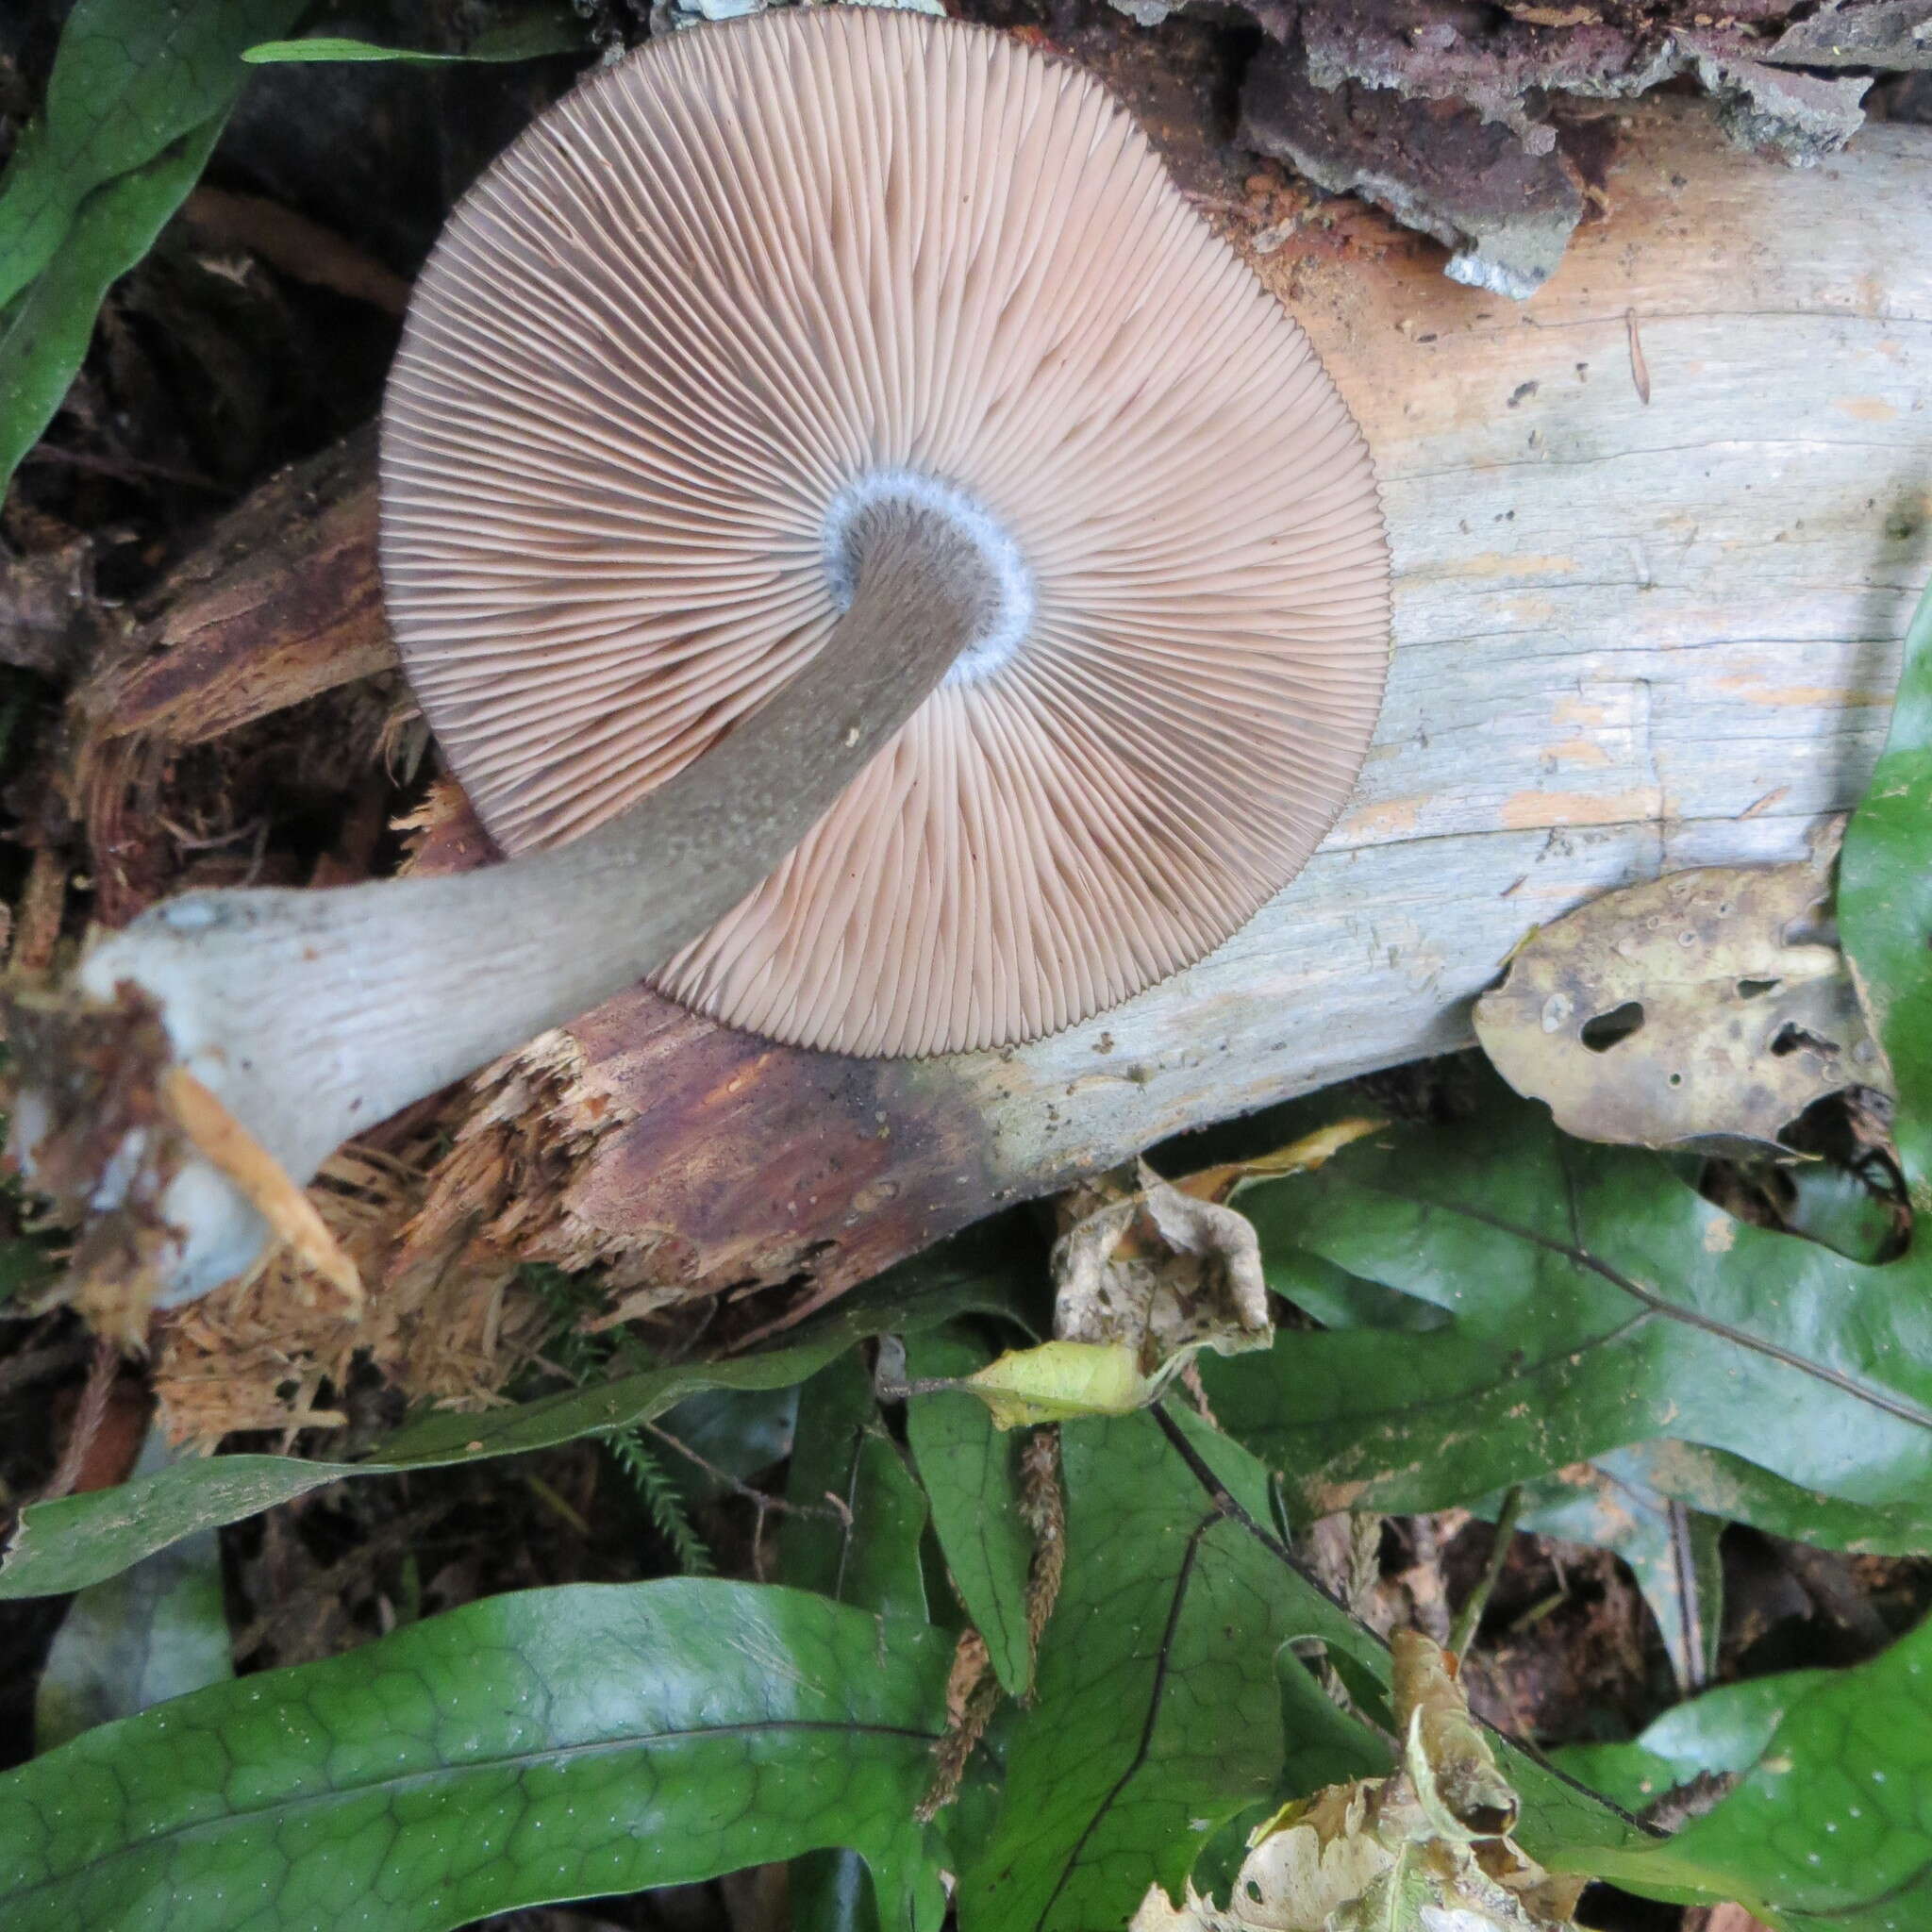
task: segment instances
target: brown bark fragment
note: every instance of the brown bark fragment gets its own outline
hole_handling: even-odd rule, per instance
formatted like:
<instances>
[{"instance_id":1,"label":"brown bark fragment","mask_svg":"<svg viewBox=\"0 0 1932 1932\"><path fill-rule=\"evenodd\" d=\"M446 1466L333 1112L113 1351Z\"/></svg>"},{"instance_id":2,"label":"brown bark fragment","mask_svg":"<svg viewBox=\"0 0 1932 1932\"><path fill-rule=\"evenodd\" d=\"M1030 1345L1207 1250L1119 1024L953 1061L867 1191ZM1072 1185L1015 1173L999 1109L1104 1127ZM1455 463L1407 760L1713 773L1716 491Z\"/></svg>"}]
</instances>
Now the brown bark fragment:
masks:
<instances>
[{"instance_id":1,"label":"brown bark fragment","mask_svg":"<svg viewBox=\"0 0 1932 1932\"><path fill-rule=\"evenodd\" d=\"M372 428L273 478L223 521L209 540L142 601L128 649L98 673L78 699L82 710L102 741L139 735L183 746L201 742L342 684L392 668L396 660L384 618L375 559L377 511Z\"/></svg>"},{"instance_id":2,"label":"brown bark fragment","mask_svg":"<svg viewBox=\"0 0 1932 1932\"><path fill-rule=\"evenodd\" d=\"M104 925L118 926L179 880L168 827L156 823L164 780L177 754L340 687L395 668L375 565L376 499L373 427L270 480L218 524L207 541L140 602L70 700L71 759L66 783L70 809L86 826L95 883L94 917ZM203 883L275 883L244 862L240 876Z\"/></svg>"}]
</instances>

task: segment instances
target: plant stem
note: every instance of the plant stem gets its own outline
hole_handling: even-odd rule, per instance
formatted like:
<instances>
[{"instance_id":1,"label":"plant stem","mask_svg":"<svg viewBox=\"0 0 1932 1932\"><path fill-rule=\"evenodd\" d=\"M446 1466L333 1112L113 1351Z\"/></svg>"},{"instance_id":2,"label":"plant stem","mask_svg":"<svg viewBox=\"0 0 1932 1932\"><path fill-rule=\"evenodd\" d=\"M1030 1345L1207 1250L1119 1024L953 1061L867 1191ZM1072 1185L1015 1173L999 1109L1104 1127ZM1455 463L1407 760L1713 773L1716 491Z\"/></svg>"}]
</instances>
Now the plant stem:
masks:
<instances>
[{"instance_id":1,"label":"plant stem","mask_svg":"<svg viewBox=\"0 0 1932 1932\"><path fill-rule=\"evenodd\" d=\"M1485 1569L1459 1609L1451 1629L1447 1649L1458 1658L1464 1654L1476 1632L1491 1595L1506 1563L1523 1501L1523 1487L1518 1483L1507 1491L1496 1520L1494 1539Z\"/></svg>"}]
</instances>

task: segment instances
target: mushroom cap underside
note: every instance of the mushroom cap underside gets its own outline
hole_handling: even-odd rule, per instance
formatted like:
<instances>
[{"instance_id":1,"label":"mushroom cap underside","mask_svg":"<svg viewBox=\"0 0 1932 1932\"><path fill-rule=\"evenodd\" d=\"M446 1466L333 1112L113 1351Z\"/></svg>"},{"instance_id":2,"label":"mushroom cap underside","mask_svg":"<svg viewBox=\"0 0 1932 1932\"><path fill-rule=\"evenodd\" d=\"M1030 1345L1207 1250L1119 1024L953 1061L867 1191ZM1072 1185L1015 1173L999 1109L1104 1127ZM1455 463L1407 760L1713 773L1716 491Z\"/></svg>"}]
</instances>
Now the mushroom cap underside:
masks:
<instances>
[{"instance_id":1,"label":"mushroom cap underside","mask_svg":"<svg viewBox=\"0 0 1932 1932\"><path fill-rule=\"evenodd\" d=\"M1008 548L1006 628L961 662L783 865L653 981L700 1012L789 1043L869 1055L930 1055L1040 1037L1106 1008L1211 951L1301 868L1350 792L1376 716L1388 657L1388 555L1372 468L1359 432L1301 330L1189 204L1128 114L1085 72L995 31L879 8L824 7L677 34L591 77L517 141L458 208L419 284L384 413L382 558L392 619L411 683L484 823L509 852L558 843L619 811L695 758L816 651L841 608L841 522L872 495L922 491L984 522Z\"/></svg>"}]
</instances>

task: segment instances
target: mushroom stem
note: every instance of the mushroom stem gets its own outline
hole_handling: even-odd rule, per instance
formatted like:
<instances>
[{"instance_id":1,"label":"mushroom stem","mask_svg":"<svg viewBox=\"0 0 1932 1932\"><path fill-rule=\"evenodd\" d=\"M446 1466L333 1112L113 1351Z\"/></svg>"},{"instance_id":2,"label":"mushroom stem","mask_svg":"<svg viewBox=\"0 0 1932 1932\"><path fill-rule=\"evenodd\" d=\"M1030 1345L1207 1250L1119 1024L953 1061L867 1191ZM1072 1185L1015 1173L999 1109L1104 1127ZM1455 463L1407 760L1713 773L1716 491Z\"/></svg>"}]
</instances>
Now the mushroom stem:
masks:
<instances>
[{"instance_id":1,"label":"mushroom stem","mask_svg":"<svg viewBox=\"0 0 1932 1932\"><path fill-rule=\"evenodd\" d=\"M692 764L611 820L569 844L470 874L314 891L264 889L200 891L157 907L93 949L75 976L86 1005L74 1026L24 1025L14 1141L31 1174L53 1133L69 1136L58 1185L70 1205L95 1216L158 1209L142 1250L157 1304L188 1300L247 1268L269 1240L268 1224L240 1191L198 1152L138 1124L88 1157L92 1173L75 1178L71 1145L93 1117L152 1122L156 1111L108 1100L74 1077L110 1005L151 1002L175 1066L192 1074L296 1182L306 1182L342 1140L593 1006L663 964L766 877L896 732L987 623L998 588L973 536L947 518L897 500L868 511L852 601L816 655L794 677Z\"/></svg>"}]
</instances>

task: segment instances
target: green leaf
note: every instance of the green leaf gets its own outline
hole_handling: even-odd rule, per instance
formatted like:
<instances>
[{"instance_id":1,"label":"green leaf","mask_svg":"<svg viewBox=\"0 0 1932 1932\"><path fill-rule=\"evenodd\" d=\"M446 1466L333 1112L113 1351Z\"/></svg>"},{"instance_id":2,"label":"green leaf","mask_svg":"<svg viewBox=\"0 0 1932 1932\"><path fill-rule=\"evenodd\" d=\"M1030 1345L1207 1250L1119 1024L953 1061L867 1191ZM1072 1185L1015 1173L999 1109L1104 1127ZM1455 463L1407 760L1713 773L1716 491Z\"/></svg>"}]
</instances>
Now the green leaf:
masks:
<instances>
[{"instance_id":1,"label":"green leaf","mask_svg":"<svg viewBox=\"0 0 1932 1932\"><path fill-rule=\"evenodd\" d=\"M1282 1654L1291 1640L1319 1639L1358 1703L1386 1723L1387 1651L1295 1567L1270 1530L1267 1472L1240 1447L1184 1412L1065 1425L1061 1447L1068 1518L1065 1576L1038 1657L1035 1700L1013 1728L1004 1799L991 1842L962 1876L961 1932L1037 1932L1124 1924L1156 1881L1174 1893L1222 1825L1244 1809L1309 1775L1387 1763L1379 1735L1311 1702L1313 1679ZM1586 1856L1643 1841L1643 1833L1578 1787L1497 1738L1496 1757L1523 1803L1519 1840L1539 1858L1561 1850Z\"/></svg>"},{"instance_id":2,"label":"green leaf","mask_svg":"<svg viewBox=\"0 0 1932 1932\"><path fill-rule=\"evenodd\" d=\"M431 65L468 62L511 62L561 53L581 52L586 46L583 21L547 8L480 33L463 52L454 53L395 48L352 38L318 36L265 42L243 50L241 58L251 64L330 62L396 62Z\"/></svg>"},{"instance_id":3,"label":"green leaf","mask_svg":"<svg viewBox=\"0 0 1932 1932\"><path fill-rule=\"evenodd\" d=\"M732 1483L743 1483L785 1459L791 1451L798 1404L796 1387L767 1391L714 1391L696 1395L676 1406L662 1418L662 1432L704 1461L702 1467L666 1445L666 1459L689 1506L697 1507L732 1492Z\"/></svg>"},{"instance_id":4,"label":"green leaf","mask_svg":"<svg viewBox=\"0 0 1932 1932\"><path fill-rule=\"evenodd\" d=\"M975 1372L971 1384L998 1428L1008 1430L1039 1424L1123 1416L1149 1407L1159 1396L1168 1375L1143 1374L1138 1349L1127 1343L1057 1340L1006 1351Z\"/></svg>"},{"instance_id":5,"label":"green leaf","mask_svg":"<svg viewBox=\"0 0 1932 1932\"><path fill-rule=\"evenodd\" d=\"M1294 1505L1312 1516L1343 1507L1433 1509L1639 1443L1654 1467L1672 1441L1676 1482L1658 1480L1659 1492L1776 1530L1851 1547L1926 1548L1932 1512L1932 1242L1883 1268L1735 1221L1700 1198L1652 1155L1564 1141L1541 1113L1489 1080L1475 1123L1391 1130L1344 1152L1319 1173L1249 1188L1242 1203L1260 1229L1272 1287L1328 1322L1375 1320L1380 1329L1283 1336L1270 1357L1209 1363L1204 1371L1224 1424L1284 1472ZM1912 622L1890 743L1844 843L1839 924L1866 991L1900 1093L1898 1142L1920 1211L1932 1213L1932 592ZM1390 1316L1391 1294L1426 1307L1443 1325L1408 1335Z\"/></svg>"},{"instance_id":6,"label":"green leaf","mask_svg":"<svg viewBox=\"0 0 1932 1932\"><path fill-rule=\"evenodd\" d=\"M1771 1674L1714 1690L1666 1711L1629 1743L1570 1745L1550 1752L1551 1761L1557 1769L1628 1810L1639 1811L1676 1788L1707 1774L1742 1773L1762 1756L1784 1714L1797 1697L1832 1676L1827 1671L1808 1670Z\"/></svg>"},{"instance_id":7,"label":"green leaf","mask_svg":"<svg viewBox=\"0 0 1932 1932\"><path fill-rule=\"evenodd\" d=\"M36 1292L50 1284L59 1270L49 1253L49 1242L33 1237L25 1236L13 1239L0 1239L0 1307L15 1297ZM0 1114L0 1132L4 1132L7 1118ZM0 1198L5 1196L4 1187L0 1187Z\"/></svg>"},{"instance_id":8,"label":"green leaf","mask_svg":"<svg viewBox=\"0 0 1932 1932\"><path fill-rule=\"evenodd\" d=\"M1817 1245L1737 1222L1684 1186L1654 1154L1568 1141L1539 1108L1489 1080L1477 1121L1391 1130L1347 1149L1321 1171L1253 1190L1242 1198L1260 1233L1271 1286L1295 1300L1304 1258L1423 1300L1452 1318L1436 1330L1283 1334L1271 1354L1208 1363L1203 1372L1222 1424L1282 1472L1296 1507L1313 1517L1343 1507L1418 1511L1448 1507L1638 1441L1668 1437L1703 1443L1772 1469L1789 1484L1889 1512L1922 1540L1932 1534L1932 1305L1921 1263L1865 1268Z\"/></svg>"},{"instance_id":9,"label":"green leaf","mask_svg":"<svg viewBox=\"0 0 1932 1932\"><path fill-rule=\"evenodd\" d=\"M787 1895L790 1911L790 1932L878 1932L879 1922L873 1890L862 1860L856 1854L844 1851L816 1851L791 1860L788 1874Z\"/></svg>"},{"instance_id":10,"label":"green leaf","mask_svg":"<svg viewBox=\"0 0 1932 1932\"><path fill-rule=\"evenodd\" d=\"M1657 1492L1722 1521L1747 1522L1774 1535L1859 1554L1912 1554L1924 1549L1923 1499L1909 1496L1891 1506L1857 1505L1791 1484L1739 1457L1694 1444L1653 1441L1616 1451L1620 1463Z\"/></svg>"},{"instance_id":11,"label":"green leaf","mask_svg":"<svg viewBox=\"0 0 1932 1932\"><path fill-rule=\"evenodd\" d=\"M1894 1132L1916 1215L1932 1216L1932 585L1927 586L1908 630L1888 741L1867 791L1845 834L1840 867L1838 927L1890 1060L1901 1104ZM1920 1250L1932 1245L1921 1229Z\"/></svg>"},{"instance_id":12,"label":"green leaf","mask_svg":"<svg viewBox=\"0 0 1932 1932\"><path fill-rule=\"evenodd\" d=\"M797 1512L787 1516L779 1542L780 1577L866 1610L924 1622L924 1587L920 1546L925 1521L925 1501L880 1424L871 1379L857 1356L847 1354L815 1375L802 1391L787 1497ZM858 1858L849 1851L823 1849L793 1860L788 1881L793 1932L875 1932L880 1912ZM931 1774L929 1763L905 1798L909 1809ZM827 1500L829 1494L844 1507L841 1516Z\"/></svg>"},{"instance_id":13,"label":"green leaf","mask_svg":"<svg viewBox=\"0 0 1932 1932\"><path fill-rule=\"evenodd\" d=\"M890 1272L852 1293L793 1346L722 1362L679 1364L475 1416L432 1414L408 1424L363 1463L321 1462L269 1456L221 1457L174 1469L110 1490L62 1498L26 1507L0 1576L0 1600L63 1592L101 1581L185 1535L238 1521L336 1481L522 1453L650 1420L695 1393L715 1390L769 1391L799 1384L859 1340L891 1328L917 1330L971 1311L1010 1317L1041 1271L1033 1243L1016 1222L1003 1216Z\"/></svg>"},{"instance_id":14,"label":"green leaf","mask_svg":"<svg viewBox=\"0 0 1932 1932\"><path fill-rule=\"evenodd\" d=\"M780 1538L780 1574L787 1582L881 1614L926 1623L926 1605L920 1546L926 1521L926 1501L880 1423L871 1379L858 1357L846 1355L814 1376L802 1392L787 1500L792 1507Z\"/></svg>"},{"instance_id":15,"label":"green leaf","mask_svg":"<svg viewBox=\"0 0 1932 1932\"><path fill-rule=\"evenodd\" d=\"M23 134L0 187L0 308L12 300L67 246L69 230L82 206L96 191L157 159L225 116L244 79L238 58L241 49L295 21L308 0L198 0L192 5L156 5L153 0L77 0L64 25L42 110Z\"/></svg>"},{"instance_id":16,"label":"green leaf","mask_svg":"<svg viewBox=\"0 0 1932 1932\"><path fill-rule=\"evenodd\" d=\"M157 1554L121 1574L78 1592L56 1636L38 1685L35 1716L36 1748L44 1752L94 1726L233 1676L233 1666L217 1539L206 1530ZM137 1468L143 1474L167 1464L171 1453L158 1427L151 1430Z\"/></svg>"},{"instance_id":17,"label":"green leaf","mask_svg":"<svg viewBox=\"0 0 1932 1932\"><path fill-rule=\"evenodd\" d=\"M65 1497L26 1507L0 1578L0 1599L62 1592L98 1582L186 1535L236 1522L336 1481L441 1466L541 1448L608 1428L653 1420L692 1393L717 1389L761 1390L790 1386L815 1372L848 1345L841 1340L718 1363L697 1363L653 1370L587 1390L475 1416L434 1415L403 1430L368 1461L345 1464L262 1455L226 1456L174 1467L110 1490Z\"/></svg>"},{"instance_id":18,"label":"green leaf","mask_svg":"<svg viewBox=\"0 0 1932 1932\"><path fill-rule=\"evenodd\" d=\"M1782 1932L1922 1932L1932 1906L1932 1625L1926 1624L1870 1663L1829 1675L1793 1697L1769 1746L1740 1786L1707 1815L1646 1852L1606 1853L1598 1869L1623 1886L1669 1895L1693 1885L1710 1895L1733 1897Z\"/></svg>"},{"instance_id":19,"label":"green leaf","mask_svg":"<svg viewBox=\"0 0 1932 1932\"><path fill-rule=\"evenodd\" d=\"M1284 1804L1311 1796L1328 1786L1390 1774L1395 1764L1389 1740L1342 1709L1327 1693L1316 1675L1291 1647L1284 1647L1275 1657L1282 1696L1286 1752L1277 1787L1255 1823L1279 1810ZM1238 1839L1227 1873L1237 1870L1248 1847ZM1208 1890L1198 1867L1194 1875L1198 1890Z\"/></svg>"},{"instance_id":20,"label":"green leaf","mask_svg":"<svg viewBox=\"0 0 1932 1932\"><path fill-rule=\"evenodd\" d=\"M1602 1854L1642 1847L1653 1841L1650 1834L1570 1776L1497 1734L1490 1739L1496 1759L1520 1800L1519 1823L1512 1836L1536 1859L1554 1870L1589 1871Z\"/></svg>"},{"instance_id":21,"label":"green leaf","mask_svg":"<svg viewBox=\"0 0 1932 1932\"><path fill-rule=\"evenodd\" d=\"M242 1679L102 1727L0 1779L0 1921L12 1932L111 1932L173 1924L203 1932L434 1932L525 1905L683 1883L827 1844L854 1847L870 1864L892 1928L936 1928L944 1905L909 1807L942 1717L948 1642L789 1589L686 1578L627 1586L570 1586L486 1599L325 1662Z\"/></svg>"},{"instance_id":22,"label":"green leaf","mask_svg":"<svg viewBox=\"0 0 1932 1932\"><path fill-rule=\"evenodd\" d=\"M1641 1457L1612 1451L1589 1464L1573 1464L1545 1480L1524 1486L1518 1526L1524 1530L1611 1550L1628 1566L1655 1618L1682 1694L1704 1685L1714 1669L1722 1619L1722 1574L1717 1544L1724 1524L1657 1491L1648 1484ZM1493 1517L1497 1498L1477 1508Z\"/></svg>"},{"instance_id":23,"label":"green leaf","mask_svg":"<svg viewBox=\"0 0 1932 1932\"><path fill-rule=\"evenodd\" d=\"M812 1342L724 1361L684 1363L644 1370L598 1384L475 1415L431 1413L413 1420L377 1448L375 1461L356 1468L389 1471L551 1448L580 1438L658 1419L673 1406L697 1393L718 1391L766 1391L800 1383L851 1346L851 1339L841 1334Z\"/></svg>"},{"instance_id":24,"label":"green leaf","mask_svg":"<svg viewBox=\"0 0 1932 1932\"><path fill-rule=\"evenodd\" d=\"M225 109L154 158L97 190L75 211L58 252L38 277L0 315L0 489L58 409L86 354L101 302L112 283L139 262L198 177L225 120Z\"/></svg>"},{"instance_id":25,"label":"green leaf","mask_svg":"<svg viewBox=\"0 0 1932 1932\"><path fill-rule=\"evenodd\" d=\"M1275 1654L1291 1638L1322 1637L1351 1655L1381 1661L1374 1643L1250 1530L1221 1511L1152 1415L1068 1424L1061 1433L1068 1544L1062 1586L1037 1660L1036 1702L1015 1728L1004 1802L991 1844L961 1882L962 1932L1124 1925L1153 1882L1177 1892L1203 1846L1222 1822L1274 1790L1285 1749ZM1174 1417L1190 1443L1256 1523L1267 1521L1265 1475L1251 1458L1190 1417Z\"/></svg>"},{"instance_id":26,"label":"green leaf","mask_svg":"<svg viewBox=\"0 0 1932 1932\"><path fill-rule=\"evenodd\" d=\"M935 1532L959 1603L986 1643L993 1671L1008 1695L1024 1696L1030 1688L1033 1667L1025 1598L1034 1541L1021 1511L1020 1437L997 1431L984 1403L972 1394L948 1391L911 1395L905 1419L908 1444L929 1502ZM984 1366L992 1352L959 1328L908 1340L908 1381L961 1379Z\"/></svg>"},{"instance_id":27,"label":"green leaf","mask_svg":"<svg viewBox=\"0 0 1932 1932\"><path fill-rule=\"evenodd\" d=\"M245 77L240 49L297 19L307 0L204 0L162 7L150 0L78 0L65 23L42 112L23 133L0 187L0 489L52 419L84 358L100 303L111 283L137 263L196 181Z\"/></svg>"}]
</instances>

